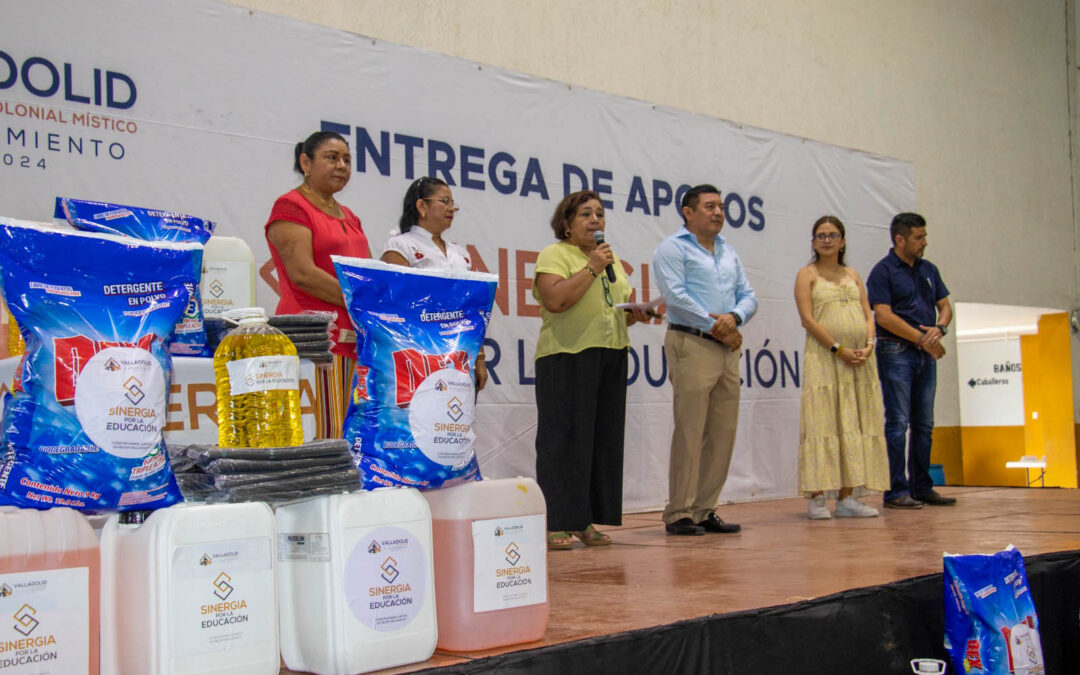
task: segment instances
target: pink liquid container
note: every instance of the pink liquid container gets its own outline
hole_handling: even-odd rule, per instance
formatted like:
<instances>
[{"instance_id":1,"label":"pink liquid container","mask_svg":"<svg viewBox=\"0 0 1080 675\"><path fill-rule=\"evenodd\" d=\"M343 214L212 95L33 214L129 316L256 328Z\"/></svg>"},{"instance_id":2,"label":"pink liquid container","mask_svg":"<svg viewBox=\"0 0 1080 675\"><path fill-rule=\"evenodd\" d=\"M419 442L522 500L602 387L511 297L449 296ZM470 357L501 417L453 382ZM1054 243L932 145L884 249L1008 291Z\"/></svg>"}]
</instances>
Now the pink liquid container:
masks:
<instances>
[{"instance_id":1,"label":"pink liquid container","mask_svg":"<svg viewBox=\"0 0 1080 675\"><path fill-rule=\"evenodd\" d=\"M79 512L66 508L56 508L45 511L0 507L0 664L0 673L7 675L56 675L97 674L99 670L99 620L100 570L98 541L88 521Z\"/></svg>"},{"instance_id":2,"label":"pink liquid container","mask_svg":"<svg viewBox=\"0 0 1080 675\"><path fill-rule=\"evenodd\" d=\"M474 651L538 640L543 637L549 618L546 554L546 505L542 492L533 479L520 478L485 480L422 493L431 507L438 635L437 648L452 651Z\"/></svg>"}]
</instances>

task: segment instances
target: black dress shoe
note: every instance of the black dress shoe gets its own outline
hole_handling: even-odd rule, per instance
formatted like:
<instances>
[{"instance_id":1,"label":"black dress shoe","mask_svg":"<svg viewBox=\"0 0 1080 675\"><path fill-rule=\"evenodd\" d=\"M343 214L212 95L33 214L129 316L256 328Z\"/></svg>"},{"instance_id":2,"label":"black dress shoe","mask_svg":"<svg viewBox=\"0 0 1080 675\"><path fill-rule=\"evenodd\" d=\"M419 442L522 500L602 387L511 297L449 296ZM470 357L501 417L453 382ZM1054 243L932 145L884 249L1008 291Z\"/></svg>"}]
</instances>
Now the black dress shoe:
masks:
<instances>
[{"instance_id":1,"label":"black dress shoe","mask_svg":"<svg viewBox=\"0 0 1080 675\"><path fill-rule=\"evenodd\" d=\"M903 495L903 496L891 499L884 500L884 508L901 509L921 509L924 504L908 495Z\"/></svg>"},{"instance_id":2,"label":"black dress shoe","mask_svg":"<svg viewBox=\"0 0 1080 675\"><path fill-rule=\"evenodd\" d=\"M943 496L932 489L927 495L916 498L920 501L932 506L942 506L955 505L957 501L955 498Z\"/></svg>"},{"instance_id":3,"label":"black dress shoe","mask_svg":"<svg viewBox=\"0 0 1080 675\"><path fill-rule=\"evenodd\" d=\"M736 533L741 531L741 525L732 523L726 523L712 511L705 519L696 525L709 533Z\"/></svg>"},{"instance_id":4,"label":"black dress shoe","mask_svg":"<svg viewBox=\"0 0 1080 675\"><path fill-rule=\"evenodd\" d=\"M683 518L665 525L665 529L668 534L696 536L705 534L705 529L697 525L689 518Z\"/></svg>"}]
</instances>

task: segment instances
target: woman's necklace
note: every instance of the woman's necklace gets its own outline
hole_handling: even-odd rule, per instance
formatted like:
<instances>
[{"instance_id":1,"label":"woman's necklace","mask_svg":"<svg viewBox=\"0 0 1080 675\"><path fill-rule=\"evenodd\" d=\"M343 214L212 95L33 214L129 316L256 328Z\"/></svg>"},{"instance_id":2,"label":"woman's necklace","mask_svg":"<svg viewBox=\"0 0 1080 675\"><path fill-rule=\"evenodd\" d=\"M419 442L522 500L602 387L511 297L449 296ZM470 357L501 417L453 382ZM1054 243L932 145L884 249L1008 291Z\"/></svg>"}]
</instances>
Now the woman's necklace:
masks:
<instances>
[{"instance_id":1,"label":"woman's necklace","mask_svg":"<svg viewBox=\"0 0 1080 675\"><path fill-rule=\"evenodd\" d=\"M332 197L328 199L324 197L308 186L306 182L301 184L301 191L317 200L319 206L329 212L334 212L337 208L338 204Z\"/></svg>"}]
</instances>

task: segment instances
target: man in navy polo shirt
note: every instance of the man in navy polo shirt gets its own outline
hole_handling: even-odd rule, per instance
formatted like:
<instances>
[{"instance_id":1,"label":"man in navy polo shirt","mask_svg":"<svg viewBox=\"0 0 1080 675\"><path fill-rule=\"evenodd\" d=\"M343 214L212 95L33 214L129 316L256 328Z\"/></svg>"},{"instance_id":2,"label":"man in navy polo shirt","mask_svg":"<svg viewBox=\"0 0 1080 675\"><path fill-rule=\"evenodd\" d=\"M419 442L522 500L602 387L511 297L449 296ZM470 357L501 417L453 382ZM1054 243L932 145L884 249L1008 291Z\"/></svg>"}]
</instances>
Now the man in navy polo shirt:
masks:
<instances>
[{"instance_id":1,"label":"man in navy polo shirt","mask_svg":"<svg viewBox=\"0 0 1080 675\"><path fill-rule=\"evenodd\" d=\"M924 505L952 505L957 501L935 492L929 472L936 386L936 362L946 354L941 341L953 316L947 289L936 266L922 258L927 244L925 219L917 213L900 213L892 219L890 233L894 247L872 270L867 281L868 300L874 311L877 330L876 354L885 407L885 430L892 486L883 496L886 508L917 509Z\"/></svg>"}]
</instances>

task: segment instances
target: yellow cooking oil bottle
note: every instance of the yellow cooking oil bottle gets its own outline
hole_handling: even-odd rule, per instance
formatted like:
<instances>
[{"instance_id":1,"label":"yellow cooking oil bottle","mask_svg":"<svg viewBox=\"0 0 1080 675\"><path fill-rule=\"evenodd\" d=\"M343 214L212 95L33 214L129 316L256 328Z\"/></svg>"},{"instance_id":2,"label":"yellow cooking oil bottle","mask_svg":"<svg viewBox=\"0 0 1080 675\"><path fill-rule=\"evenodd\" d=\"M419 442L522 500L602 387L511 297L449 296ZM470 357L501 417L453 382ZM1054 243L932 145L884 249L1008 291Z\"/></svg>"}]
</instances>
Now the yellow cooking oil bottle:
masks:
<instances>
[{"instance_id":1,"label":"yellow cooking oil bottle","mask_svg":"<svg viewBox=\"0 0 1080 675\"><path fill-rule=\"evenodd\" d=\"M216 379L219 445L223 447L246 448L296 446L303 442L299 392L299 362L295 346L285 334L268 324L263 308L253 307L229 310L223 317L237 324L222 340L215 353L213 361Z\"/></svg>"}]
</instances>

